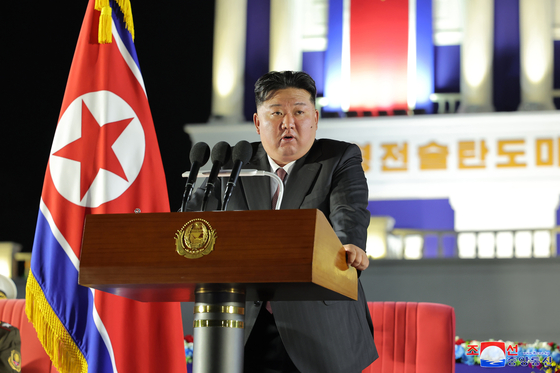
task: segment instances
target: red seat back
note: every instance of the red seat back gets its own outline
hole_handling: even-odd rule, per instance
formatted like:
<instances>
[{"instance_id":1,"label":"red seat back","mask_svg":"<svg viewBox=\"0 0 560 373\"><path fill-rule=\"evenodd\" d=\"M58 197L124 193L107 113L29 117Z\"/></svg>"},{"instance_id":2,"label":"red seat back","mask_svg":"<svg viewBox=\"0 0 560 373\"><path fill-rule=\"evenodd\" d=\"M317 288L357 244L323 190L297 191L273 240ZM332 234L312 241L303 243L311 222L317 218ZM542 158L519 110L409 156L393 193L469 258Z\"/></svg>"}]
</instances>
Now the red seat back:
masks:
<instances>
[{"instance_id":1,"label":"red seat back","mask_svg":"<svg viewBox=\"0 0 560 373\"><path fill-rule=\"evenodd\" d=\"M455 372L454 342L455 338L455 314L453 308L444 304L408 302L367 302L372 317L374 328L374 339L380 357L362 372L367 373L450 373Z\"/></svg>"}]
</instances>

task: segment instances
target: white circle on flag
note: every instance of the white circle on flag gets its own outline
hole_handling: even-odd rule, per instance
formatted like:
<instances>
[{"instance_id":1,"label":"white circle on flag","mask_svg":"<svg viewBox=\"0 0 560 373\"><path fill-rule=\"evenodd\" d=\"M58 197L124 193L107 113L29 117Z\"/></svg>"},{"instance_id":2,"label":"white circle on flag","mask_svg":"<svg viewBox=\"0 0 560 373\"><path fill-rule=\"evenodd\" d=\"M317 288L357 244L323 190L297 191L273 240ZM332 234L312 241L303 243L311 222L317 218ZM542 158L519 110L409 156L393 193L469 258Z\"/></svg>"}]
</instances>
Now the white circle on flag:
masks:
<instances>
[{"instance_id":1,"label":"white circle on flag","mask_svg":"<svg viewBox=\"0 0 560 373\"><path fill-rule=\"evenodd\" d=\"M53 182L59 194L76 205L94 208L117 198L125 192L136 179L142 167L145 155L145 136L143 128L134 110L119 96L109 91L98 91L85 94L75 99L68 107L61 117L56 130L49 160L50 171ZM82 108L84 103L100 127L119 121L130 120L130 122L114 142L111 147L126 176L126 180L120 176L101 167L98 171L82 199L81 196L81 162L53 154L82 137ZM97 141L97 139L84 139L81 141Z\"/></svg>"}]
</instances>

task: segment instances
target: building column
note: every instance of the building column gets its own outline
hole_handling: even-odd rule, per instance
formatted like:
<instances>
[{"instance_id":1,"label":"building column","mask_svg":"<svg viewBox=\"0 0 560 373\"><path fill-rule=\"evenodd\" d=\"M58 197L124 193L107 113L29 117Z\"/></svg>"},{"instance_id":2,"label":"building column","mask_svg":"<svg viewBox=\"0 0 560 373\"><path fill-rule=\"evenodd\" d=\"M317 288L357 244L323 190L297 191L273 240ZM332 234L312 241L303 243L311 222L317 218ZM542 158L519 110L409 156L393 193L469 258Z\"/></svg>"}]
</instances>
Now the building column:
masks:
<instances>
[{"instance_id":1,"label":"building column","mask_svg":"<svg viewBox=\"0 0 560 373\"><path fill-rule=\"evenodd\" d=\"M553 83L553 7L552 0L519 0L520 30L520 46L521 62L520 66L521 84L521 103L518 110L555 110L552 97Z\"/></svg>"},{"instance_id":2,"label":"building column","mask_svg":"<svg viewBox=\"0 0 560 373\"><path fill-rule=\"evenodd\" d=\"M271 0L270 15L270 58L269 67L271 71L282 71L287 70L300 71L302 68L302 34L304 15L301 2L297 0Z\"/></svg>"},{"instance_id":3,"label":"building column","mask_svg":"<svg viewBox=\"0 0 560 373\"><path fill-rule=\"evenodd\" d=\"M494 25L494 0L469 0L464 2L464 17L463 40L461 47L461 104L458 112L489 112L494 111L492 93L492 72Z\"/></svg>"},{"instance_id":4,"label":"building column","mask_svg":"<svg viewBox=\"0 0 560 373\"><path fill-rule=\"evenodd\" d=\"M210 122L244 122L243 111L243 93L244 89L243 82L245 63L246 29L247 0L216 0L215 9L214 41L213 52L213 76L212 111Z\"/></svg>"}]
</instances>

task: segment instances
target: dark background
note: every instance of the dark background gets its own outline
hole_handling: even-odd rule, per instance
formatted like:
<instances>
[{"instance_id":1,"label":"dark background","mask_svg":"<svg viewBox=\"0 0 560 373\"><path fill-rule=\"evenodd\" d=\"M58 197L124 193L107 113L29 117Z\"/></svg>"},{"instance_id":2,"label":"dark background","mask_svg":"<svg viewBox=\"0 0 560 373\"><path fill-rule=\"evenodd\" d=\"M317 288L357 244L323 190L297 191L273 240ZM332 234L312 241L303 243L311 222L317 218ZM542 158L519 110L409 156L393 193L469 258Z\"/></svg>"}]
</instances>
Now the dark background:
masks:
<instances>
[{"instance_id":1,"label":"dark background","mask_svg":"<svg viewBox=\"0 0 560 373\"><path fill-rule=\"evenodd\" d=\"M2 87L4 92L2 124L2 168L0 184L1 207L0 212L0 241L11 241L23 244L23 251L31 251L46 167L73 56L88 0L76 0L64 2L7 2L3 12L3 62ZM214 0L159 3L132 1L135 32L135 44L150 104L167 180L171 210L179 209L184 182L180 174L189 168L188 156L190 141L182 129L185 123L206 123L210 115L211 95Z\"/></svg>"}]
</instances>

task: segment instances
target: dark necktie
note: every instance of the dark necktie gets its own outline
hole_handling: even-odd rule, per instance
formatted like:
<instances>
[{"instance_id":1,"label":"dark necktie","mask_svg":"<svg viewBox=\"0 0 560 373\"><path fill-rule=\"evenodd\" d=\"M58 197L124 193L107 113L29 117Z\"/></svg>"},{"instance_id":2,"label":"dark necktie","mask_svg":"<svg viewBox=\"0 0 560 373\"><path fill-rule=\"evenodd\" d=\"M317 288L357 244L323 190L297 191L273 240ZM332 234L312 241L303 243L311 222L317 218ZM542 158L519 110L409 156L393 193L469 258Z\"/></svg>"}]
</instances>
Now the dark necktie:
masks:
<instances>
[{"instance_id":1,"label":"dark necktie","mask_svg":"<svg viewBox=\"0 0 560 373\"><path fill-rule=\"evenodd\" d=\"M283 183L287 175L286 171L282 168L281 167L276 170L276 174L279 176ZM280 187L278 186L272 198L272 209L275 209L279 194L279 191Z\"/></svg>"}]
</instances>

